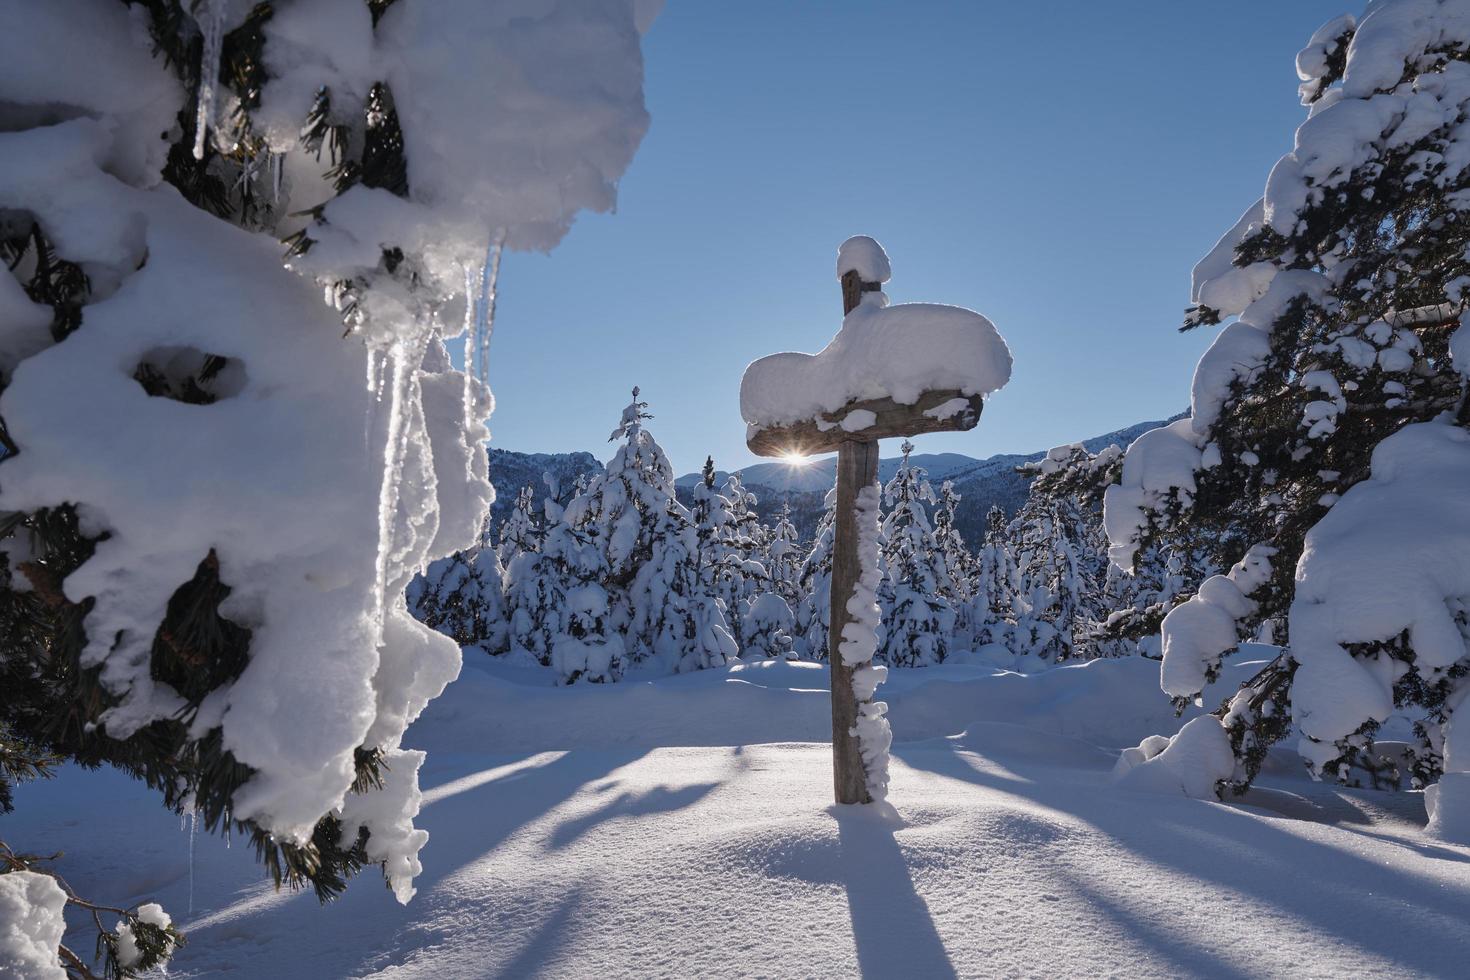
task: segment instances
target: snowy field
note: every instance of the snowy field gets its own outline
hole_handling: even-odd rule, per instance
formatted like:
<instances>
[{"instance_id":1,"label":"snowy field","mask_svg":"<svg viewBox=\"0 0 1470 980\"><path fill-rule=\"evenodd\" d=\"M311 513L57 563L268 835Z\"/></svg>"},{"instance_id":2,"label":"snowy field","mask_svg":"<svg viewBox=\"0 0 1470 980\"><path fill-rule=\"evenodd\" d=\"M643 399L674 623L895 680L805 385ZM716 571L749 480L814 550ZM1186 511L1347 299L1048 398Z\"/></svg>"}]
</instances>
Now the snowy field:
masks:
<instances>
[{"instance_id":1,"label":"snowy field","mask_svg":"<svg viewBox=\"0 0 1470 980\"><path fill-rule=\"evenodd\" d=\"M1461 976L1470 953L1470 850L1426 839L1421 796L1311 784L1291 749L1282 749L1244 802L1231 805L1117 789L1110 779L1118 749L1178 727L1149 660L1115 660L1022 675L975 663L894 672L884 689L896 733L891 796L896 815L832 807L825 670L813 665L770 662L612 686L546 687L546 672L502 667L469 650L465 672L410 730L409 743L429 750L421 824L432 834L414 902L402 908L369 870L333 905L272 891L246 848L187 831L141 787L114 773L68 771L56 780L21 786L10 834L34 851L65 850L58 867L85 894L122 903L158 898L184 924L190 940L168 969L172 978L226 975L281 978L379 977L836 976L1280 975ZM1232 685L1252 669L1237 661L1221 683Z\"/></svg>"}]
</instances>

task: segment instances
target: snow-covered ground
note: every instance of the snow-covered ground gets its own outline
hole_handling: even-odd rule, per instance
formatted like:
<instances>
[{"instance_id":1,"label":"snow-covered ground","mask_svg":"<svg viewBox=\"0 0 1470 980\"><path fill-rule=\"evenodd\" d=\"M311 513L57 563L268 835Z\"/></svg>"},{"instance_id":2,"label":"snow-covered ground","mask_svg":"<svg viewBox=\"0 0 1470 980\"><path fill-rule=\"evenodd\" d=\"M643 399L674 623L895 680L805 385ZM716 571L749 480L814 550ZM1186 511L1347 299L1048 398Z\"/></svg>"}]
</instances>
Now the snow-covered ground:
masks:
<instances>
[{"instance_id":1,"label":"snow-covered ground","mask_svg":"<svg viewBox=\"0 0 1470 980\"><path fill-rule=\"evenodd\" d=\"M812 665L774 662L608 686L546 687L546 672L503 667L469 650L466 671L409 731L410 744L429 750L421 825L431 832L415 901L403 908L369 871L338 902L323 908L309 895L274 894L247 849L204 835L192 836L143 789L114 774L68 771L58 780L21 787L6 839L35 852L67 851L59 866L81 893L114 902L160 899L190 935L169 976L326 977L893 976L1461 975L1470 954L1470 850L1425 838L1420 795L1341 789L1309 782L1287 748L1243 803L1226 804L1119 790L1110 780L1118 749L1178 727L1149 660L1103 661L1022 676L979 663L895 671L884 689L896 737L890 797L898 816L832 806L825 670ZM1226 668L1225 686L1245 676L1250 649Z\"/></svg>"}]
</instances>

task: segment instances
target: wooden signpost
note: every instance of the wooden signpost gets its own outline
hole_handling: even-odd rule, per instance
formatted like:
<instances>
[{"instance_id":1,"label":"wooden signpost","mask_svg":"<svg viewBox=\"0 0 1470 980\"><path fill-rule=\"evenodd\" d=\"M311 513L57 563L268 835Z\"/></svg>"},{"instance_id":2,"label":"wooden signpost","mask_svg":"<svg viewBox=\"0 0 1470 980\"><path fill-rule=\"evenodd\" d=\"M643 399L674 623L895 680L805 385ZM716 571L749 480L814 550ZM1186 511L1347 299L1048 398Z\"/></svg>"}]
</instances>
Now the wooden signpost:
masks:
<instances>
[{"instance_id":1,"label":"wooden signpost","mask_svg":"<svg viewBox=\"0 0 1470 980\"><path fill-rule=\"evenodd\" d=\"M855 619L847 608L863 569L859 566L857 497L861 489L877 483L879 456L878 440L941 431L966 431L976 427L984 404L981 395L966 396L955 390L925 391L914 404L901 404L887 398L852 402L818 419L757 430L747 439L750 450L760 456L810 455L837 451L836 505L832 562L829 645L832 708L835 797L839 804L871 803L856 729L859 707L852 685L852 673L863 664L845 665L840 652L844 628ZM863 281L858 272L849 270L841 277L844 317L859 305L863 293L881 290L881 283ZM854 432L841 425L854 411L871 411L874 421Z\"/></svg>"}]
</instances>

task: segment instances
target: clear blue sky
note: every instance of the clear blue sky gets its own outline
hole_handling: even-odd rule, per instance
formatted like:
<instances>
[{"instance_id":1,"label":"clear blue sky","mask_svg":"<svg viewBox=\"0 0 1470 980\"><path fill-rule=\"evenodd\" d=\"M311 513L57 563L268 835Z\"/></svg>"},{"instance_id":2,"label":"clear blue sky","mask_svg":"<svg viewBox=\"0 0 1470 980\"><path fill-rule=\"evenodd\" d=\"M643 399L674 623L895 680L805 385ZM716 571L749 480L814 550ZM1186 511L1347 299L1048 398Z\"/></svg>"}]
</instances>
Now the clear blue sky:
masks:
<instances>
[{"instance_id":1,"label":"clear blue sky","mask_svg":"<svg viewBox=\"0 0 1470 980\"><path fill-rule=\"evenodd\" d=\"M1320 23L1359 4L1351 0L1055 2L802 2L670 0L645 41L646 94L653 125L621 186L617 215L585 215L551 256L510 254L504 262L490 373L497 398L492 445L518 451L609 453L606 438L636 383L656 416L650 427L681 473L697 469L709 452L722 469L749 464L738 407L739 376L750 359L781 350L819 351L841 323L834 251L849 234L870 234L886 245L894 270L890 298L971 306L992 318L1007 339L1017 362L1011 383L991 399L978 430L919 439L920 451L985 455L1045 448L1178 411L1187 404L1190 373L1214 331L1178 334L1193 264L1257 196L1304 114L1295 94L1294 54Z\"/></svg>"}]
</instances>

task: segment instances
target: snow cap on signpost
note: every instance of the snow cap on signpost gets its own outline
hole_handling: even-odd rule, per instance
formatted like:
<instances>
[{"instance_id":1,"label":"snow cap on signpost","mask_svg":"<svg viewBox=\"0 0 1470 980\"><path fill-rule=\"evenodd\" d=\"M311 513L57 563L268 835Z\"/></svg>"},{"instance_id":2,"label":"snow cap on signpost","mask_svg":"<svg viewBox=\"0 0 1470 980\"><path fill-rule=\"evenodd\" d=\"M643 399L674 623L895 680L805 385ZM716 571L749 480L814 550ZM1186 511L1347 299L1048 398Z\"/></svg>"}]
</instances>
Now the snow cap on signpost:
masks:
<instances>
[{"instance_id":1,"label":"snow cap on signpost","mask_svg":"<svg viewBox=\"0 0 1470 980\"><path fill-rule=\"evenodd\" d=\"M845 317L838 335L818 354L779 353L756 360L747 369L741 383L741 413L748 425L747 442L757 455L806 454L834 451L842 441L854 437L879 438L974 428L985 396L1008 382L1013 359L1005 342L987 317L962 307L923 303L890 305L880 286L892 275L888 257L878 241L855 235L839 248L837 271L843 288Z\"/></svg>"}]
</instances>

